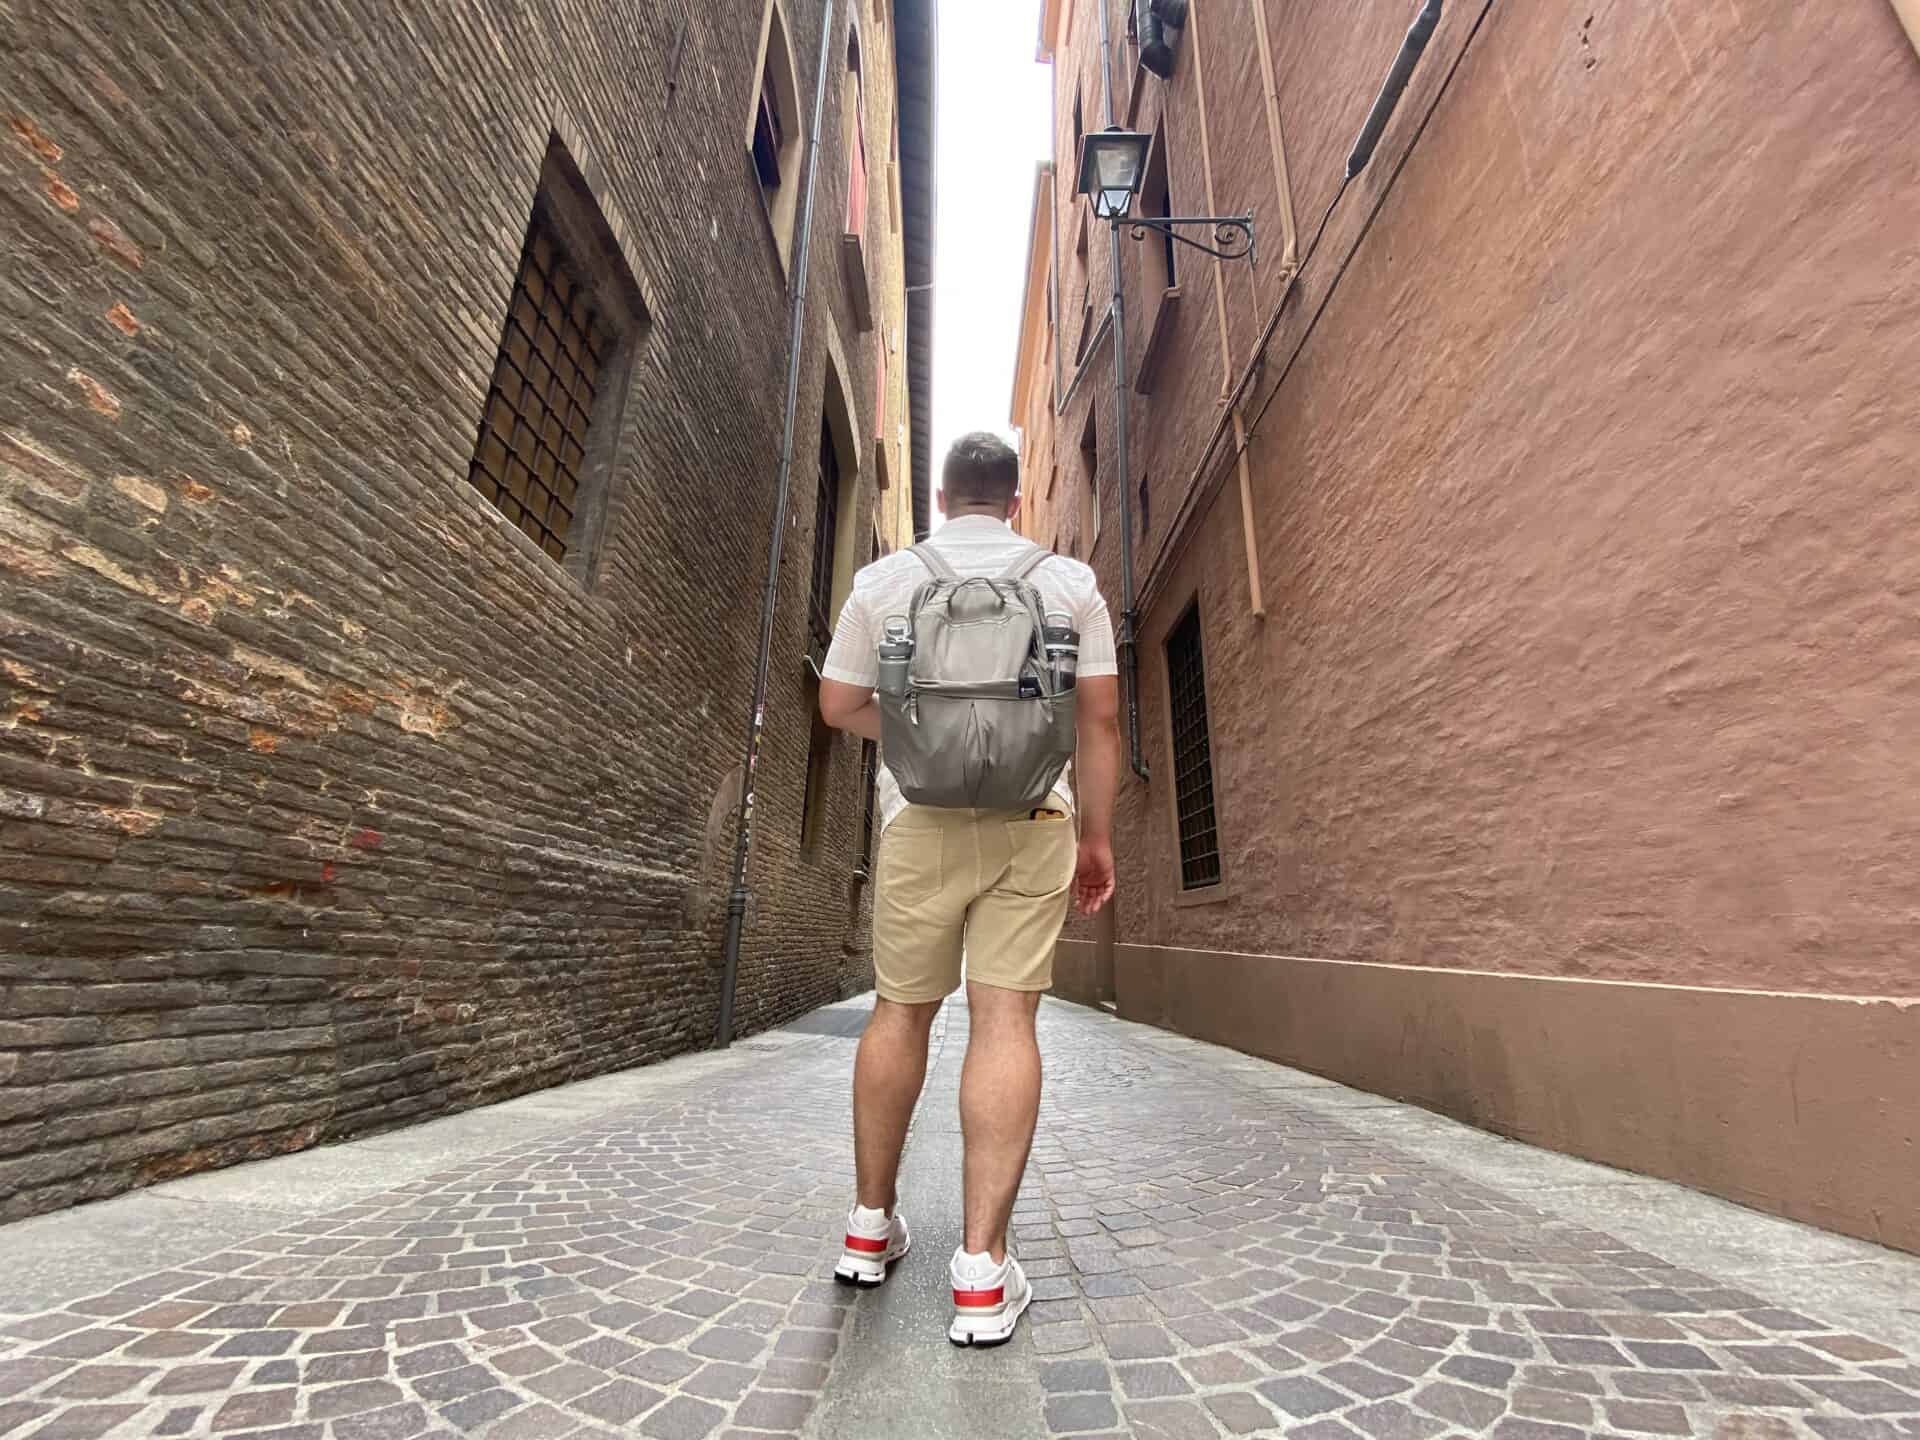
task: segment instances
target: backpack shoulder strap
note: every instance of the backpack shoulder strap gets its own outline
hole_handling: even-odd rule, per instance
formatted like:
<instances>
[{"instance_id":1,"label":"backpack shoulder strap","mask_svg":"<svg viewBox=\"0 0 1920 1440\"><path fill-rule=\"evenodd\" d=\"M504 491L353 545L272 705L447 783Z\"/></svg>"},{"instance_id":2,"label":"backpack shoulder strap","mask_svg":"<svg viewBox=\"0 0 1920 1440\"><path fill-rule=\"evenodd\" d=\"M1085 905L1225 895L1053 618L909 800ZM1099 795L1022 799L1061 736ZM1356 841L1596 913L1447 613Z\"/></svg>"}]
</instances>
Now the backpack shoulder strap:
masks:
<instances>
[{"instance_id":1,"label":"backpack shoulder strap","mask_svg":"<svg viewBox=\"0 0 1920 1440\"><path fill-rule=\"evenodd\" d=\"M928 543L923 542L912 547L910 553L917 557L936 579L950 581L958 581L959 576L943 556Z\"/></svg>"},{"instance_id":2,"label":"backpack shoulder strap","mask_svg":"<svg viewBox=\"0 0 1920 1440\"><path fill-rule=\"evenodd\" d=\"M1053 552L1035 543L1026 553L1019 558L998 578L1002 582L1015 582L1025 580L1039 565L1052 556Z\"/></svg>"}]
</instances>

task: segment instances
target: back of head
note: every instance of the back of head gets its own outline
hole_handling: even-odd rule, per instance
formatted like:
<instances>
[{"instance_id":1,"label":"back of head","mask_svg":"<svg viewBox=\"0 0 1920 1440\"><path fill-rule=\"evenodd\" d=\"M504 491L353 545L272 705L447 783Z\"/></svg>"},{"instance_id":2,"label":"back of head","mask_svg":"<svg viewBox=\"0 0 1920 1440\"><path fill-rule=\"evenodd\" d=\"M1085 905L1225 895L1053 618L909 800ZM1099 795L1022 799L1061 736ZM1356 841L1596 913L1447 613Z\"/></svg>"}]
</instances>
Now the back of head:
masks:
<instances>
[{"instance_id":1,"label":"back of head","mask_svg":"<svg viewBox=\"0 0 1920 1440\"><path fill-rule=\"evenodd\" d=\"M990 432L978 431L963 435L953 443L943 463L942 488L949 515L957 509L993 509L1003 513L1012 504L1018 489L1019 465L1017 453L1004 441Z\"/></svg>"}]
</instances>

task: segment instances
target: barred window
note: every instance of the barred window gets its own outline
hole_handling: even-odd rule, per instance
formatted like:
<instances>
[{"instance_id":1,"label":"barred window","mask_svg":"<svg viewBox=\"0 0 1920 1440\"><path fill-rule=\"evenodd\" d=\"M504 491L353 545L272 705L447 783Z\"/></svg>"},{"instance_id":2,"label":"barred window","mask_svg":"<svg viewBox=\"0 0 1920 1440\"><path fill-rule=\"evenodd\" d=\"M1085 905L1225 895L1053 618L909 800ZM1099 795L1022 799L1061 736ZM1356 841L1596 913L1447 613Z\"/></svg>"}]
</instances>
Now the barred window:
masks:
<instances>
[{"instance_id":1,"label":"barred window","mask_svg":"<svg viewBox=\"0 0 1920 1440\"><path fill-rule=\"evenodd\" d=\"M1166 643L1171 709L1174 786L1183 890L1220 883L1221 869L1215 810L1199 609L1196 603L1174 629Z\"/></svg>"},{"instance_id":2,"label":"barred window","mask_svg":"<svg viewBox=\"0 0 1920 1440\"><path fill-rule=\"evenodd\" d=\"M470 482L553 559L564 562L578 502L589 426L610 338L565 252L542 202L535 202L485 410L485 418L469 474Z\"/></svg>"},{"instance_id":3,"label":"barred window","mask_svg":"<svg viewBox=\"0 0 1920 1440\"><path fill-rule=\"evenodd\" d=\"M585 577L582 552L600 512L630 354L626 341L638 332L644 314L636 286L580 175L555 138L532 208L468 475L469 483L545 554Z\"/></svg>"}]
</instances>

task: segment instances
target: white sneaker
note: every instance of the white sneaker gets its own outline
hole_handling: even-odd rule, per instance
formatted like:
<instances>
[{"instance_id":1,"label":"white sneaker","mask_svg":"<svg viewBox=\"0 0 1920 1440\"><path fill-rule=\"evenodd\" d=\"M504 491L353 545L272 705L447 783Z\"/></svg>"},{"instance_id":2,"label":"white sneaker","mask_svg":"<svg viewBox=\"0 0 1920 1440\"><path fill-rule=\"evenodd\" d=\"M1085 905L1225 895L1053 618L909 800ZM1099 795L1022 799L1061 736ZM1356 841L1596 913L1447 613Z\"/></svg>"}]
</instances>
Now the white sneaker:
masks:
<instances>
[{"instance_id":1,"label":"white sneaker","mask_svg":"<svg viewBox=\"0 0 1920 1440\"><path fill-rule=\"evenodd\" d=\"M1002 1263L995 1264L988 1253L970 1254L957 1249L950 1265L954 1296L954 1315L948 1338L957 1346L997 1346L1009 1340L1032 1297L1030 1283L1010 1250Z\"/></svg>"},{"instance_id":2,"label":"white sneaker","mask_svg":"<svg viewBox=\"0 0 1920 1440\"><path fill-rule=\"evenodd\" d=\"M849 1214L843 1253L834 1270L834 1278L841 1283L867 1287L877 1286L887 1278L889 1264L905 1255L911 1247L911 1237L904 1218L897 1212L889 1218L885 1211L856 1205Z\"/></svg>"}]
</instances>

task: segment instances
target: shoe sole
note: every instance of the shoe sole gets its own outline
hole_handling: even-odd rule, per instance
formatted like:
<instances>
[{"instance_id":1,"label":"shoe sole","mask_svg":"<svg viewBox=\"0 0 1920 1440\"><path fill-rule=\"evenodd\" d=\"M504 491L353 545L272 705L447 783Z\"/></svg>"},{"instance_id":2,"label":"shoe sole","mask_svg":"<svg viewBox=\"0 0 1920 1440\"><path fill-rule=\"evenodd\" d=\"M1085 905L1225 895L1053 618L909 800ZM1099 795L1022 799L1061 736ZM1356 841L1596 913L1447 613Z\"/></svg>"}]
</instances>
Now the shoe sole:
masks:
<instances>
[{"instance_id":1,"label":"shoe sole","mask_svg":"<svg viewBox=\"0 0 1920 1440\"><path fill-rule=\"evenodd\" d=\"M992 1348L1006 1343L1012 1339L1020 1319L1031 1302L1033 1293L1030 1284L1018 1305L1006 1319L1005 1329L982 1332L963 1329L957 1318L949 1328L949 1341L957 1347L970 1348Z\"/></svg>"},{"instance_id":2,"label":"shoe sole","mask_svg":"<svg viewBox=\"0 0 1920 1440\"><path fill-rule=\"evenodd\" d=\"M837 1283L858 1288L875 1288L888 1278L892 1264L905 1257L912 1247L911 1237L897 1252L886 1255L881 1259L878 1274L852 1268L849 1258L844 1256L834 1269L833 1278Z\"/></svg>"}]
</instances>

